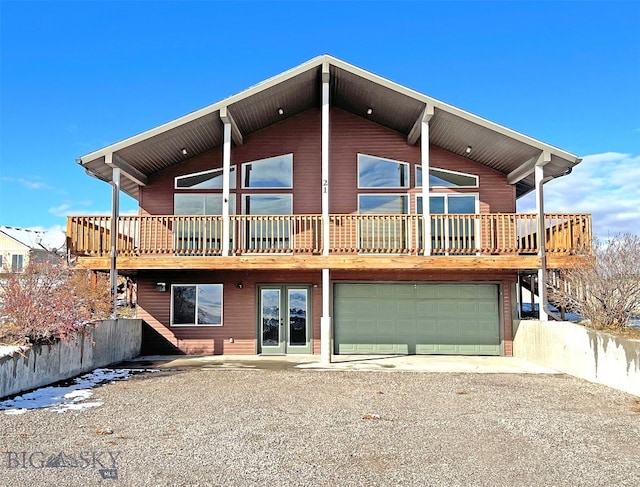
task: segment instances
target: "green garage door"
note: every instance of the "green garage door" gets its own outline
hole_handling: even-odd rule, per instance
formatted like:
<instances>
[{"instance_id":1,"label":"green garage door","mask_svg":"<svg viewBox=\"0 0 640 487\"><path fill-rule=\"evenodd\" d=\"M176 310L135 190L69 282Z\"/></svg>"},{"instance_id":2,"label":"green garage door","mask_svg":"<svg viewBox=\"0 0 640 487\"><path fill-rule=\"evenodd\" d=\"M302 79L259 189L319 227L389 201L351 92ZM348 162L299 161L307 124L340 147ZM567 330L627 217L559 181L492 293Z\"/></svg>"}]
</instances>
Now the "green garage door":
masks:
<instances>
[{"instance_id":1,"label":"green garage door","mask_svg":"<svg viewBox=\"0 0 640 487\"><path fill-rule=\"evenodd\" d=\"M377 284L343 283L334 286L334 334L335 350L337 354L444 354L467 355L500 355L498 286L494 284L408 284L386 283Z\"/></svg>"}]
</instances>

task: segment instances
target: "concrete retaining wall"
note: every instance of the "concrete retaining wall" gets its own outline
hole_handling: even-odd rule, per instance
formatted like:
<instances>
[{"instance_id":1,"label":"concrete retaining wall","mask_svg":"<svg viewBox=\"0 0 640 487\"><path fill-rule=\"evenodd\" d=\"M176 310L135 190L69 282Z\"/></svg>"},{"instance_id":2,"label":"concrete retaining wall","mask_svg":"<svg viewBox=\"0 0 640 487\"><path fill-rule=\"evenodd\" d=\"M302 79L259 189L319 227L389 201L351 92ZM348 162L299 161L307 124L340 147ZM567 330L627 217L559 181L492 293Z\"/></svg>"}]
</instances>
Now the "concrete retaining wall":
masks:
<instances>
[{"instance_id":1,"label":"concrete retaining wall","mask_svg":"<svg viewBox=\"0 0 640 487\"><path fill-rule=\"evenodd\" d=\"M100 321L89 337L78 336L75 341L64 343L60 342L52 345L39 345L22 352L0 358L0 397L11 395L73 377L96 368L132 358L138 355L141 347L142 331L141 319L119 319Z\"/></svg>"},{"instance_id":2,"label":"concrete retaining wall","mask_svg":"<svg viewBox=\"0 0 640 487\"><path fill-rule=\"evenodd\" d=\"M521 320L517 326L513 343L513 355L520 358L593 382L599 383L640 397L640 341L628 339L600 332L570 322L542 322L534 320Z\"/></svg>"}]
</instances>

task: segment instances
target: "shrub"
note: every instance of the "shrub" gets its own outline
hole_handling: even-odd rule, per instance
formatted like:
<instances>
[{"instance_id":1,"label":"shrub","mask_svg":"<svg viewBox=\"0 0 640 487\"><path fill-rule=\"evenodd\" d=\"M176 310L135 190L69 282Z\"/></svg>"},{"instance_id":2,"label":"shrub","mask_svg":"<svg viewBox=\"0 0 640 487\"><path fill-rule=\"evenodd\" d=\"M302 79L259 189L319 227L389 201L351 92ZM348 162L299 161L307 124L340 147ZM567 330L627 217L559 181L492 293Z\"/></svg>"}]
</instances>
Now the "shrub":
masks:
<instances>
[{"instance_id":1,"label":"shrub","mask_svg":"<svg viewBox=\"0 0 640 487\"><path fill-rule=\"evenodd\" d=\"M580 266L562 271L553 275L556 280L550 284L549 299L590 321L594 328L624 328L633 312L640 306L640 237L629 233L616 235L608 241L595 239L589 266Z\"/></svg>"},{"instance_id":2,"label":"shrub","mask_svg":"<svg viewBox=\"0 0 640 487\"><path fill-rule=\"evenodd\" d=\"M33 344L40 343L50 343L60 340L69 340L79 333L88 333L91 320L106 317L109 304L108 284L99 281L92 289L87 273L72 270L62 258L40 262L31 262L23 272L6 274L0 284L0 342ZM103 288L107 288L105 301Z\"/></svg>"}]
</instances>

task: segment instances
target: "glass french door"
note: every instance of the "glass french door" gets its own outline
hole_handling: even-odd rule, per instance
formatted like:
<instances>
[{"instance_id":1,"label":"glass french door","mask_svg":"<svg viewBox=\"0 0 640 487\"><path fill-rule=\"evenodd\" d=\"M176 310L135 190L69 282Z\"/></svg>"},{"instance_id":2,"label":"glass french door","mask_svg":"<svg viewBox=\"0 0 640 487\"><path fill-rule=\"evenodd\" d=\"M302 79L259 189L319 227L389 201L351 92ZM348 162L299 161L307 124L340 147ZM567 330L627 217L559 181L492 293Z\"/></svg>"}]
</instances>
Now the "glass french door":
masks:
<instances>
[{"instance_id":1,"label":"glass french door","mask_svg":"<svg viewBox=\"0 0 640 487\"><path fill-rule=\"evenodd\" d=\"M311 353L311 327L309 298L310 294L310 288L306 286L296 286L292 285L278 286L265 285L259 287L259 331L260 353L265 354Z\"/></svg>"}]
</instances>

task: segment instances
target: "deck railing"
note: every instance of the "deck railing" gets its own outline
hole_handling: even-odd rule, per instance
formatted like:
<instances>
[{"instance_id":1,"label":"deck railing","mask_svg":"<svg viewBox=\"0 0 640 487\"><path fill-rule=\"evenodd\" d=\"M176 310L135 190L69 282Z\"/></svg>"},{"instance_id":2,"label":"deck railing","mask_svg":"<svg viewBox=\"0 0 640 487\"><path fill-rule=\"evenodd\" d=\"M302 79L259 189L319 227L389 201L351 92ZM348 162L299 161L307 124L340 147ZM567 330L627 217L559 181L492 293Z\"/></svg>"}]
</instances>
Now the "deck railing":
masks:
<instances>
[{"instance_id":1,"label":"deck railing","mask_svg":"<svg viewBox=\"0 0 640 487\"><path fill-rule=\"evenodd\" d=\"M425 253L425 237L431 239L430 254L435 255L475 255L534 254L538 252L537 219L536 214L463 214L431 215L429 228L424 228L422 215L381 215L335 214L329 216L329 252L333 254L398 254L419 255ZM168 215L164 216L125 216L118 219L118 255L134 256L169 255L182 256L210 256L221 255L223 251L223 221L221 216L196 216ZM229 229L229 255L258 254L322 254L322 215L231 215ZM550 253L581 254L590 251L592 239L590 214L547 214L545 218L546 238L546 250ZM98 216L73 216L68 218L67 236L70 250L74 255L104 257L110 255L110 217Z\"/></svg>"}]
</instances>

